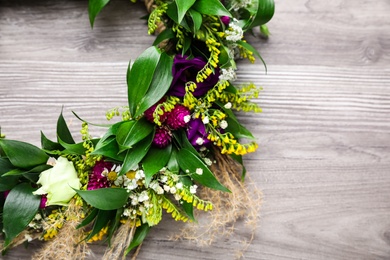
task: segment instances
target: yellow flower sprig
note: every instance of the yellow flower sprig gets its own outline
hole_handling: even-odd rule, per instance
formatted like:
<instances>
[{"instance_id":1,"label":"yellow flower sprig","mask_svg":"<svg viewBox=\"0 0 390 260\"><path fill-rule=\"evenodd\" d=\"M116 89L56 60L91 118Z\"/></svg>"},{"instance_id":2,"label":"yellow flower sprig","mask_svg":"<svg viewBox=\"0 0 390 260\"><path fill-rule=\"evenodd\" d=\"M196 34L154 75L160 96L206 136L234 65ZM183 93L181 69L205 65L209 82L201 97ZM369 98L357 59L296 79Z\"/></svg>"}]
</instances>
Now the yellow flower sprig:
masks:
<instances>
[{"instance_id":1,"label":"yellow flower sprig","mask_svg":"<svg viewBox=\"0 0 390 260\"><path fill-rule=\"evenodd\" d=\"M156 0L155 3L156 8L150 13L148 20L148 34L153 34L159 26L159 24L163 22L162 18L163 16L166 12L168 8L168 4L163 2L163 1Z\"/></svg>"}]
</instances>

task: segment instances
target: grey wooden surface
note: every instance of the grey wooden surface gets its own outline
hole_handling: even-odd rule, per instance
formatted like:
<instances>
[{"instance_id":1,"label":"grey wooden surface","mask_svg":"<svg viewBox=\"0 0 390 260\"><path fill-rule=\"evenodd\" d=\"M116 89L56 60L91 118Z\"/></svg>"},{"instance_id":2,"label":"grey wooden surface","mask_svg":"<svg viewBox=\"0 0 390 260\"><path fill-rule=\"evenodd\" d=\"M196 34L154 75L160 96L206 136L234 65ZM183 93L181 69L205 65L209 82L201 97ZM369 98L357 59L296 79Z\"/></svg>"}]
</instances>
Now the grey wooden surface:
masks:
<instances>
[{"instance_id":1,"label":"grey wooden surface","mask_svg":"<svg viewBox=\"0 0 390 260\"><path fill-rule=\"evenodd\" d=\"M268 41L249 36L249 41L259 49L268 65L268 75L260 63L252 66L242 61L239 65L240 82L253 81L265 89L256 101L264 108L261 114L240 114L240 118L255 134L260 145L259 151L245 158L249 174L264 194L264 204L260 213L261 225L252 244L245 253L245 259L390 259L390 0L332 0L324 1L304 0L286 1L276 0L276 13L269 25L272 35ZM62 107L73 132L78 132L79 124L71 114L72 110L92 122L104 122L104 113L109 108L126 103L125 71L129 60L134 59L153 42L153 36L147 36L145 21L138 19L146 13L141 4L133 5L126 0L114 0L98 18L94 30L88 26L87 0L0 0L0 126L9 139L18 139L39 144L40 129L53 139L56 120ZM234 237L220 240L210 247L200 247L188 241L171 241L167 238L181 225L167 219L150 233L138 259L234 259L234 249L247 234L238 230ZM20 246L2 259L29 259L37 244L27 249ZM100 259L103 246L94 246L94 259ZM101 133L99 129L94 129L96 136Z\"/></svg>"}]
</instances>

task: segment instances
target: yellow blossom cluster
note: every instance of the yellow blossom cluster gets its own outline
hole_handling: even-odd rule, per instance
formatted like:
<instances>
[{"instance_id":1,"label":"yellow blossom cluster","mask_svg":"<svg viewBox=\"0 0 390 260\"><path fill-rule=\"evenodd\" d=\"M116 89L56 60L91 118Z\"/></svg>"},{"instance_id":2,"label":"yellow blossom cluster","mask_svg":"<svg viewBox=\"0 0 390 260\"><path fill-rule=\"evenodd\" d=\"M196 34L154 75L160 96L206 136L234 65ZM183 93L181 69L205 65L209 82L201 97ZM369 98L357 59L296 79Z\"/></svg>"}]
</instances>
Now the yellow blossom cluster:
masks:
<instances>
[{"instance_id":1,"label":"yellow blossom cluster","mask_svg":"<svg viewBox=\"0 0 390 260\"><path fill-rule=\"evenodd\" d=\"M103 240L103 239L108 232L108 226L107 226L103 228L96 234L89 239L88 242L92 242L99 241Z\"/></svg>"},{"instance_id":2,"label":"yellow blossom cluster","mask_svg":"<svg viewBox=\"0 0 390 260\"><path fill-rule=\"evenodd\" d=\"M65 219L64 213L59 210L53 210L50 215L47 216L44 220L45 231L43 235L43 239L47 241L51 239L56 236L58 232L63 226Z\"/></svg>"},{"instance_id":3,"label":"yellow blossom cluster","mask_svg":"<svg viewBox=\"0 0 390 260\"><path fill-rule=\"evenodd\" d=\"M235 137L230 133L228 132L223 134L217 131L212 131L208 136L207 138L211 141L217 146L222 148L221 153L224 154L229 154L244 155L248 153L253 152L258 148L258 144L254 142L252 142L247 144L243 144L239 143Z\"/></svg>"}]
</instances>

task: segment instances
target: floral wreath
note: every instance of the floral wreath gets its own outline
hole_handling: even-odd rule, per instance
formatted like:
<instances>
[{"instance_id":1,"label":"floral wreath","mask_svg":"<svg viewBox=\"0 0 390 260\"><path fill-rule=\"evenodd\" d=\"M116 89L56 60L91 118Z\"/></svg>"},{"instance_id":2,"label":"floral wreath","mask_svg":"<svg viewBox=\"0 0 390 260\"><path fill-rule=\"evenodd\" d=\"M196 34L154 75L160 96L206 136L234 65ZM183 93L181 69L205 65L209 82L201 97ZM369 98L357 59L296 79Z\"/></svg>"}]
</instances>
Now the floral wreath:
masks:
<instances>
[{"instance_id":1,"label":"floral wreath","mask_svg":"<svg viewBox=\"0 0 390 260\"><path fill-rule=\"evenodd\" d=\"M241 156L256 150L258 146L253 135L238 120L232 110L260 112L258 105L249 99L258 97L260 89L251 83L240 86L234 85L237 58L245 58L252 62L257 58L263 61L258 52L244 40L244 33L259 27L262 34L268 36L266 24L274 14L274 0L155 0L145 2L149 14L147 18L148 34L157 34L155 42L138 57L128 69L127 74L128 105L114 108L107 112L107 120L119 117L118 122L103 126L108 128L102 138L93 138L89 133L90 123L75 115L81 122L82 141L76 144L61 113L57 122L57 141L49 140L42 132L41 137L41 148L25 142L7 139L0 132L0 185L1 221L4 240L2 251L37 238L46 241L45 246L33 257L38 258L56 258L62 253L70 259L84 258L88 251L88 242L106 240L109 246L105 255L106 260L124 256L141 244L150 229L162 220L164 210L177 221L195 221L195 209L206 212L218 208L207 226L211 233L224 229L224 225L242 216L251 216L256 220L259 201L256 192L249 192L243 182L246 173ZM108 4L110 0L89 0L89 14L91 26L99 12ZM194 230L182 232L183 237Z\"/></svg>"}]
</instances>

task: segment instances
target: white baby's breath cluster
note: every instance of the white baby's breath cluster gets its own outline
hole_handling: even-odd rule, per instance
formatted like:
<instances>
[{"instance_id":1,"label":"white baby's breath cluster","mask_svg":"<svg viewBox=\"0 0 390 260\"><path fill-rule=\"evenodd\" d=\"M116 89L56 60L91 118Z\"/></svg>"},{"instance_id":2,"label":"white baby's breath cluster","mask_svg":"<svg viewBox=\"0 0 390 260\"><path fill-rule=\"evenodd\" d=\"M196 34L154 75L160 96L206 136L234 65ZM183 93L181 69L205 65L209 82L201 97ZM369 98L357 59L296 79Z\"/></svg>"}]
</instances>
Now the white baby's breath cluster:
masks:
<instances>
[{"instance_id":1,"label":"white baby's breath cluster","mask_svg":"<svg viewBox=\"0 0 390 260\"><path fill-rule=\"evenodd\" d=\"M235 10L233 11L238 11L239 9L248 7L251 3L253 1L249 0L231 0L230 3L231 9Z\"/></svg>"},{"instance_id":2,"label":"white baby's breath cluster","mask_svg":"<svg viewBox=\"0 0 390 260\"><path fill-rule=\"evenodd\" d=\"M235 42L240 41L243 37L243 32L242 28L238 25L238 20L234 18L229 24L229 27L226 31L225 29L226 39L228 41Z\"/></svg>"},{"instance_id":3,"label":"white baby's breath cluster","mask_svg":"<svg viewBox=\"0 0 390 260\"><path fill-rule=\"evenodd\" d=\"M225 69L224 68L220 70L221 72L219 78L219 80L234 82L237 78L235 70L233 68L229 68Z\"/></svg>"}]
</instances>

